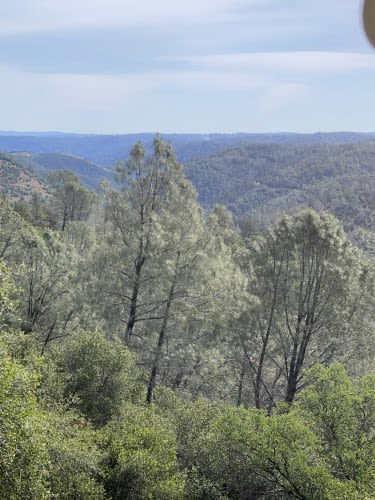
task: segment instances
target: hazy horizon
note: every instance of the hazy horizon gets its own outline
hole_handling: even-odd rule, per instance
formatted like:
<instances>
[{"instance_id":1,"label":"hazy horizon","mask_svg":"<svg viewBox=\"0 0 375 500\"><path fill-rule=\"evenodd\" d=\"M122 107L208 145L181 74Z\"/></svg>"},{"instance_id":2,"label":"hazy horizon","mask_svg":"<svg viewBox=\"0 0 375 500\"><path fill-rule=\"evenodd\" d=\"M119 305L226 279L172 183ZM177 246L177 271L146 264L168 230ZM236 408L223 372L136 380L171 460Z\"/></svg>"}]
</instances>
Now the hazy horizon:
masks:
<instances>
[{"instance_id":1,"label":"hazy horizon","mask_svg":"<svg viewBox=\"0 0 375 500\"><path fill-rule=\"evenodd\" d=\"M248 132L244 131L228 132L191 132L155 131L114 132L110 133L82 132L72 132L60 130L0 130L0 135L4 136L8 135L11 136L15 135L26 136L52 135L100 136L118 136L127 135L125 136L152 135L195 136L211 136L252 135L302 135L349 134L368 135L375 134L375 129L362 131L352 130L318 130L310 132L298 131L272 131L268 132L262 131Z\"/></svg>"}]
</instances>

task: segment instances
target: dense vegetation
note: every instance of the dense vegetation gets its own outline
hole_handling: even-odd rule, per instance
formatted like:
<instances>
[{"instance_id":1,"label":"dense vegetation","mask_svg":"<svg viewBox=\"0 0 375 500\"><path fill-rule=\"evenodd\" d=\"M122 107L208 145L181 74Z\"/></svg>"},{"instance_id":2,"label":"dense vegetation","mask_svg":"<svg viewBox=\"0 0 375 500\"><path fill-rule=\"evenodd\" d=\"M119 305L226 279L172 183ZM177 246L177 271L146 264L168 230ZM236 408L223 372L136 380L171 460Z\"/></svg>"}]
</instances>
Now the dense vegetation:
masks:
<instances>
[{"instance_id":1,"label":"dense vegetation","mask_svg":"<svg viewBox=\"0 0 375 500\"><path fill-rule=\"evenodd\" d=\"M35 193L41 196L47 195L47 187L45 183L26 168L24 168L7 155L0 153L0 193L8 199L11 200L29 200Z\"/></svg>"},{"instance_id":2,"label":"dense vegetation","mask_svg":"<svg viewBox=\"0 0 375 500\"><path fill-rule=\"evenodd\" d=\"M10 499L288 499L371 499L375 490L375 377L371 373L375 352L373 312L375 298L371 240L367 239L366 253L355 246L333 214L306 209L282 218L261 233L247 224L239 232L229 211L217 204L206 214L197 202L196 193L169 145L156 138L150 156L140 142L134 145L128 160L116 164L116 187L104 183L98 196L89 191L72 171L58 170L49 176L49 197L34 196L30 203L0 201L0 497ZM298 183L301 175L291 170L285 183ZM273 173L263 166L262 175L272 180Z\"/></svg>"},{"instance_id":3,"label":"dense vegetation","mask_svg":"<svg viewBox=\"0 0 375 500\"><path fill-rule=\"evenodd\" d=\"M50 172L56 170L70 170L80 177L81 182L87 187L94 190L98 189L100 183L103 179L112 180L113 178L111 171L95 164L82 158L66 154L54 153L42 153L38 154L26 153L13 153L8 155L17 162L22 165L37 177L45 180Z\"/></svg>"},{"instance_id":4,"label":"dense vegetation","mask_svg":"<svg viewBox=\"0 0 375 500\"><path fill-rule=\"evenodd\" d=\"M263 228L275 223L282 214L292 214L304 207L316 210L328 210L338 218L352 239L364 245L366 240L374 238L374 187L375 143L369 134L336 133L307 135L289 134L264 135L260 134L210 135L172 135L171 138L180 158L184 159L186 176L197 189L199 202L209 211L217 203L223 204L235 214L238 223L243 226L250 213L253 226ZM127 157L134 136L72 136L63 134L56 136L29 137L19 136L0 136L0 145L18 147L21 152L8 154L6 158L8 167L3 166L4 178L3 191L19 199L31 198L35 190L43 191L50 171L69 169L79 176L82 184L86 187L97 190L103 178L113 183L113 171L99 166L104 164L113 167L116 157ZM146 152L152 151L152 136L144 133ZM68 153L87 155L91 162ZM34 151L50 151L42 153L23 152L28 146ZM108 161L102 158L106 151L112 155ZM58 151L66 151L65 155L51 151L53 147ZM351 145L347 141L357 141Z\"/></svg>"},{"instance_id":5,"label":"dense vegetation","mask_svg":"<svg viewBox=\"0 0 375 500\"><path fill-rule=\"evenodd\" d=\"M200 202L207 208L220 201L240 217L250 213L254 221L262 227L275 222L280 215L287 212L291 213L302 207L308 207L318 210L324 209L329 211L341 220L347 232L359 227L369 230L375 228L374 212L375 206L374 190L375 158L375 142L365 142L360 144L344 145L323 144L312 146L290 145L252 145L230 150L190 162L186 166L186 173L198 190Z\"/></svg>"}]
</instances>

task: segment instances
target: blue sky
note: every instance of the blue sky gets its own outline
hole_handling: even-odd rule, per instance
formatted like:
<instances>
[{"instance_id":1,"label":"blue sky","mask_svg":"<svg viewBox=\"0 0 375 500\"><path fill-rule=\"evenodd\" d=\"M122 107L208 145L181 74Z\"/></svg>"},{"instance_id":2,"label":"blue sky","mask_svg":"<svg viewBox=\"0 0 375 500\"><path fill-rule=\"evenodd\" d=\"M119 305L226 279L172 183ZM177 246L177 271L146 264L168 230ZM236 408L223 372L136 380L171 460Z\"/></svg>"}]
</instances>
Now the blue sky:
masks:
<instances>
[{"instance_id":1,"label":"blue sky","mask_svg":"<svg viewBox=\"0 0 375 500\"><path fill-rule=\"evenodd\" d=\"M35 0L1 0L0 5L0 91L1 99L0 130L60 131L90 133L171 132L277 132L286 131L307 132L340 130L375 131L375 51L368 45L361 28L361 0Z\"/></svg>"}]
</instances>

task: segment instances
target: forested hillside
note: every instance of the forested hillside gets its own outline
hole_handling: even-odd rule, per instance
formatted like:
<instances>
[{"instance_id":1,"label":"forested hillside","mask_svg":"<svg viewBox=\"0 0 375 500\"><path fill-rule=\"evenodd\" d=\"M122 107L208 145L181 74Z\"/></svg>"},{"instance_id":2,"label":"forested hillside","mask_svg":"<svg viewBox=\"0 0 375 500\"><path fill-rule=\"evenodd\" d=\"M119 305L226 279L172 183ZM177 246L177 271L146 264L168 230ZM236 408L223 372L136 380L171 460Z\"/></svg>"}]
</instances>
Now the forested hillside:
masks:
<instances>
[{"instance_id":1,"label":"forested hillside","mask_svg":"<svg viewBox=\"0 0 375 500\"><path fill-rule=\"evenodd\" d=\"M365 252L354 245L335 216L326 211L299 209L290 216L284 214L264 231L239 230L231 212L210 197L211 156L186 171L199 177L205 209L197 202L197 194L169 144L156 137L151 153L139 142L132 146L130 156L116 165L115 184L104 183L97 195L85 187L75 173L58 169L49 175L48 197L34 196L30 202L0 200L0 497L6 499L118 499L221 499L371 499L375 490L375 403L374 270L371 239ZM224 201L230 205L246 194L243 176L250 188L262 183L266 194L279 190L300 191L329 180L332 173L354 191L354 172L372 175L373 145L353 146L311 147L308 162L302 146L251 146L218 156L217 195L225 196L224 185L233 186ZM229 168L227 178L222 173L219 157Z\"/></svg>"},{"instance_id":2,"label":"forested hillside","mask_svg":"<svg viewBox=\"0 0 375 500\"><path fill-rule=\"evenodd\" d=\"M193 183L198 193L198 198L203 207L209 209L216 203L222 203L240 220L250 215L255 225L261 228L274 223L283 213L292 213L302 207L309 207L318 210L326 209L335 215L344 225L346 232L355 233L359 228L372 231L375 226L374 215L375 201L374 197L375 143L368 134L336 134L302 135L294 134L264 135L258 134L208 135L205 141L203 136L170 136L185 163L185 173ZM122 143L122 136L82 136L67 136L32 137L33 143L28 143L28 138L21 136L15 137L22 149L28 146L37 149L62 146L54 142L59 140L75 149L76 143L89 158L91 154L98 159L116 140L109 169L70 154L52 153L12 153L6 157L22 164L24 173L36 184L45 182L51 170L69 169L75 172L86 187L96 190L103 179L113 182L113 170L117 161L126 158L130 147L131 135ZM152 144L151 135L146 135L146 149L149 153ZM14 176L8 176L8 192L15 180ZM255 140L276 142L273 144L267 143L248 144ZM364 141L351 144L344 142L355 139ZM232 149L227 149L232 145L241 145ZM184 161L192 157L197 159ZM283 141L291 143L278 144Z\"/></svg>"},{"instance_id":3,"label":"forested hillside","mask_svg":"<svg viewBox=\"0 0 375 500\"><path fill-rule=\"evenodd\" d=\"M339 218L347 230L351 231L356 227L374 229L375 197L375 142L365 142L360 144L335 145L329 144L312 146L280 145L252 145L227 151L186 163L186 174L197 187L199 199L204 206L209 207L218 202L224 204L239 217L250 214L256 223L263 227L274 222L282 213L291 212L300 207L310 207L317 210L326 209Z\"/></svg>"},{"instance_id":4,"label":"forested hillside","mask_svg":"<svg viewBox=\"0 0 375 500\"><path fill-rule=\"evenodd\" d=\"M0 193L8 199L11 200L30 200L35 193L42 197L46 195L48 190L47 185L39 176L35 176L32 172L16 161L11 156L0 153Z\"/></svg>"},{"instance_id":5,"label":"forested hillside","mask_svg":"<svg viewBox=\"0 0 375 500\"><path fill-rule=\"evenodd\" d=\"M50 171L59 170L70 170L80 177L81 182L87 187L94 190L98 189L100 183L104 178L112 182L113 178L111 170L102 167L82 158L66 154L56 153L47 153L33 154L28 152L26 153L9 153L8 156L14 159L23 166L31 173L42 180L46 180Z\"/></svg>"}]
</instances>

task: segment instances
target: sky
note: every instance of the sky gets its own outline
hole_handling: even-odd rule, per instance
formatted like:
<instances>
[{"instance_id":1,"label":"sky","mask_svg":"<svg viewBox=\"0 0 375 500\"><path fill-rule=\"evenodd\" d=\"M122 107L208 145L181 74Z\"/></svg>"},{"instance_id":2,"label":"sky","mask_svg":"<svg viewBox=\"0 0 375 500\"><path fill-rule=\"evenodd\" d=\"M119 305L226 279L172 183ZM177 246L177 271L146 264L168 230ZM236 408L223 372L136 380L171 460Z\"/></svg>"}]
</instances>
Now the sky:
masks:
<instances>
[{"instance_id":1,"label":"sky","mask_svg":"<svg viewBox=\"0 0 375 500\"><path fill-rule=\"evenodd\" d=\"M299 132L336 131L375 131L375 50L369 46L361 26L362 0L15 0L0 0L0 93L1 99L0 130L29 131L55 131L107 134L150 132L170 133Z\"/></svg>"}]
</instances>

